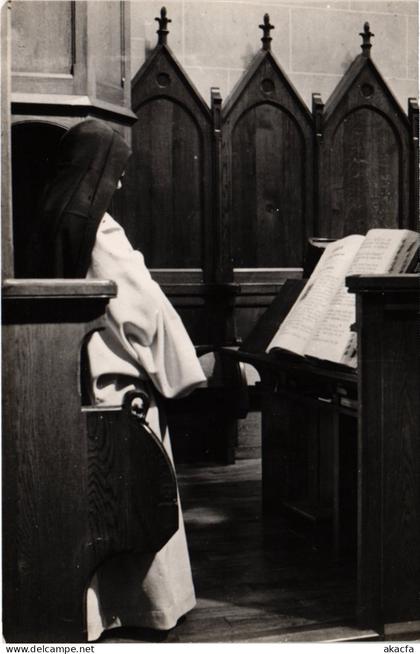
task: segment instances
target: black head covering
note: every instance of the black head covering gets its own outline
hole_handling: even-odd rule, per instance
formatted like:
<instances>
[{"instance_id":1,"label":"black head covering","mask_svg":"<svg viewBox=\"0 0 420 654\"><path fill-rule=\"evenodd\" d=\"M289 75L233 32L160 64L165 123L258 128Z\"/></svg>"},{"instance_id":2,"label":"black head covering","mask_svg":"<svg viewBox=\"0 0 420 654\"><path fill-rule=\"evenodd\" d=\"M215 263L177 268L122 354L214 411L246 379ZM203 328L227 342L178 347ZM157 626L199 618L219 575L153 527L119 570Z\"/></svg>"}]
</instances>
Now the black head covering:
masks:
<instances>
[{"instance_id":1,"label":"black head covering","mask_svg":"<svg viewBox=\"0 0 420 654\"><path fill-rule=\"evenodd\" d=\"M58 148L56 173L45 192L40 213L41 222L40 231L42 247L45 256L41 256L42 277L84 278L87 272L98 226L109 205L130 155L130 149L121 136L106 123L92 118L73 126L61 139Z\"/></svg>"}]
</instances>

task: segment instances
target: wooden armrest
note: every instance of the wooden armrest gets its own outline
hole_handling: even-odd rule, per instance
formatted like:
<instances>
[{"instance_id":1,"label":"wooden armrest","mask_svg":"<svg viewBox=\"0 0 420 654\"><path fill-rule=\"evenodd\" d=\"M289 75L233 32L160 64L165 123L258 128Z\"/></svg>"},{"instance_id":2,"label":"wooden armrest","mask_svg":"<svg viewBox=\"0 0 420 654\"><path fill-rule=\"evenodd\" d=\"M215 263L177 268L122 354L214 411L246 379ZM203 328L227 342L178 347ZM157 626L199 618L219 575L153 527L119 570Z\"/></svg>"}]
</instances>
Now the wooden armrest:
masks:
<instances>
[{"instance_id":1,"label":"wooden armrest","mask_svg":"<svg viewBox=\"0 0 420 654\"><path fill-rule=\"evenodd\" d=\"M206 354L218 351L220 347L213 344L201 344L195 346L196 353L198 357L200 357ZM241 342L237 340L235 341L224 343L224 347L233 346L239 346Z\"/></svg>"}]
</instances>

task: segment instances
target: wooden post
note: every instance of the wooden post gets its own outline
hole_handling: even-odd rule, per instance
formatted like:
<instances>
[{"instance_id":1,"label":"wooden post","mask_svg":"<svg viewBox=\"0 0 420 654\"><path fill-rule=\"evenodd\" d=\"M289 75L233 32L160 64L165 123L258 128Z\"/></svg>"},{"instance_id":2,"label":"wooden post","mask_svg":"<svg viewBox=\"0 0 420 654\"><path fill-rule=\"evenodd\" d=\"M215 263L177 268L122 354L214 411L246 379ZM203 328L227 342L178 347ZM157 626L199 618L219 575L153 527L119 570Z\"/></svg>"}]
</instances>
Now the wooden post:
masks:
<instances>
[{"instance_id":1,"label":"wooden post","mask_svg":"<svg viewBox=\"0 0 420 654\"><path fill-rule=\"evenodd\" d=\"M222 107L222 99L218 88L211 88L211 108L213 128L213 178L214 182L213 209L214 230L215 236L213 253L214 259L213 280L217 283L224 283L231 282L233 278L233 273L231 257L231 241L230 226L223 211L223 185L222 140L222 121L221 117Z\"/></svg>"},{"instance_id":2,"label":"wooden post","mask_svg":"<svg viewBox=\"0 0 420 654\"><path fill-rule=\"evenodd\" d=\"M11 62L10 51L10 19L11 5L10 1L3 4L1 11L1 172L1 219L2 229L1 233L2 241L2 279L14 276L13 251L13 241L11 191L11 122L10 115L11 111L10 78L10 66Z\"/></svg>"},{"instance_id":3,"label":"wooden post","mask_svg":"<svg viewBox=\"0 0 420 654\"><path fill-rule=\"evenodd\" d=\"M420 507L420 408L418 400L419 377L418 318L418 292L420 279L418 275L350 276L347 281L350 291L357 293L359 415L358 457L358 615L361 626L367 626L385 634L389 624L418 619L420 612Z\"/></svg>"},{"instance_id":4,"label":"wooden post","mask_svg":"<svg viewBox=\"0 0 420 654\"><path fill-rule=\"evenodd\" d=\"M411 169L410 174L411 180L410 187L410 224L412 229L416 230L418 227L419 205L419 118L419 108L417 99L413 98L409 98L408 103L408 117L410 125L411 139Z\"/></svg>"},{"instance_id":5,"label":"wooden post","mask_svg":"<svg viewBox=\"0 0 420 654\"><path fill-rule=\"evenodd\" d=\"M315 131L314 140L314 183L313 187L314 191L314 215L312 227L314 229L312 236L320 236L319 229L319 221L320 201L319 203L320 186L319 182L320 176L320 160L321 156L320 151L322 147L323 135L323 120L324 104L322 101L321 95L317 93L312 93L312 112Z\"/></svg>"}]
</instances>

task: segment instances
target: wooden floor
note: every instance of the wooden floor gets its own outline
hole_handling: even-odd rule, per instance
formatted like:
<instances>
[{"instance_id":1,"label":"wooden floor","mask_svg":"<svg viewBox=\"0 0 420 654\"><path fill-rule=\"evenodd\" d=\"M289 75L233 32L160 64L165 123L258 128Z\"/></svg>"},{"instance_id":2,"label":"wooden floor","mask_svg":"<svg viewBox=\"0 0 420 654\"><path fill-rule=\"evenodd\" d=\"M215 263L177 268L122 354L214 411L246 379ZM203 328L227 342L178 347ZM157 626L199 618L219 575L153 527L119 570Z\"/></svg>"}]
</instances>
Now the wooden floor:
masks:
<instances>
[{"instance_id":1,"label":"wooden floor","mask_svg":"<svg viewBox=\"0 0 420 654\"><path fill-rule=\"evenodd\" d=\"M305 642L370 639L375 634L356 630L354 623L355 581L352 566L335 564L327 554L314 547L310 540L294 533L280 522L263 525L260 504L260 459L238 461L234 466L177 466L198 606L174 629L164 633L119 629L108 632L102 642L130 642L161 641L174 643L199 642Z\"/></svg>"}]
</instances>

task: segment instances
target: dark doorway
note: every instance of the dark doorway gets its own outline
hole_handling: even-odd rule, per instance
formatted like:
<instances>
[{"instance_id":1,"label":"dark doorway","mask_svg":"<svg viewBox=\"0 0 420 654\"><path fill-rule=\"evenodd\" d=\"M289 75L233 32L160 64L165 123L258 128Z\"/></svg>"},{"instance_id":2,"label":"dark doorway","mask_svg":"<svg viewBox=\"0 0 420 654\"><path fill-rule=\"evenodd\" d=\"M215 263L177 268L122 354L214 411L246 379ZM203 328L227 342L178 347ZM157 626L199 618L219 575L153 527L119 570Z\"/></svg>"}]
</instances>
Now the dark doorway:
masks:
<instances>
[{"instance_id":1,"label":"dark doorway","mask_svg":"<svg viewBox=\"0 0 420 654\"><path fill-rule=\"evenodd\" d=\"M36 233L38 221L39 202L45 186L51 177L53 171L58 142L66 130L59 126L42 122L26 122L15 124L12 128L12 181L13 203L13 229L15 277L22 278L37 277L36 252Z\"/></svg>"}]
</instances>

